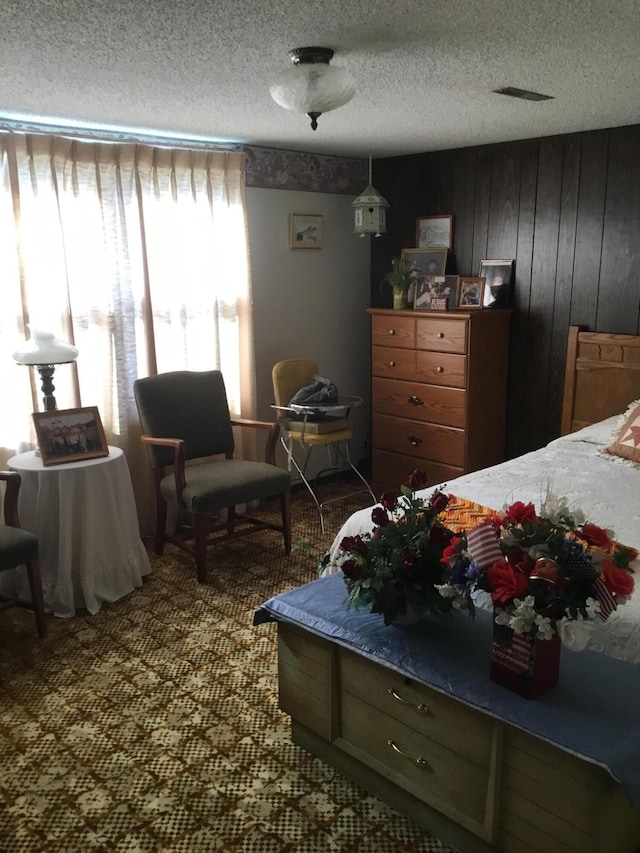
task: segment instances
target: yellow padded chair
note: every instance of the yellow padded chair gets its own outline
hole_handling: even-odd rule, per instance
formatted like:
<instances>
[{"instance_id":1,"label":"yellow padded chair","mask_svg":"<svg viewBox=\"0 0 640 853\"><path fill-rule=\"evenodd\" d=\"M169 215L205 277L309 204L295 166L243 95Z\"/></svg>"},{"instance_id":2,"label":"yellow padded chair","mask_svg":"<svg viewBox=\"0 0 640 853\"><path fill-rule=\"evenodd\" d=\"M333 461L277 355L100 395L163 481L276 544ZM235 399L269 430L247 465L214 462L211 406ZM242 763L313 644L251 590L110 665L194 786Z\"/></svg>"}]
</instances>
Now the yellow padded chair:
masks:
<instances>
[{"instance_id":1,"label":"yellow padded chair","mask_svg":"<svg viewBox=\"0 0 640 853\"><path fill-rule=\"evenodd\" d=\"M344 470L345 465L351 468L363 483L375 503L376 499L369 485L350 460L349 443L353 433L347 420L351 406L347 403L337 411L336 416L327 415L317 422L292 419L290 413L281 410L278 417L281 428L281 442L287 452L289 463L295 467L315 502L320 516L322 532L324 533L323 505L319 501L306 476L306 471L312 449L316 447L327 447L329 465L317 473L315 477L316 484L321 475L331 471ZM276 407L287 407L296 392L312 383L318 372L318 364L310 359L290 359L277 362L272 369L272 379ZM293 454L294 441L304 448L303 463L299 465ZM324 504L332 502L328 499Z\"/></svg>"}]
</instances>

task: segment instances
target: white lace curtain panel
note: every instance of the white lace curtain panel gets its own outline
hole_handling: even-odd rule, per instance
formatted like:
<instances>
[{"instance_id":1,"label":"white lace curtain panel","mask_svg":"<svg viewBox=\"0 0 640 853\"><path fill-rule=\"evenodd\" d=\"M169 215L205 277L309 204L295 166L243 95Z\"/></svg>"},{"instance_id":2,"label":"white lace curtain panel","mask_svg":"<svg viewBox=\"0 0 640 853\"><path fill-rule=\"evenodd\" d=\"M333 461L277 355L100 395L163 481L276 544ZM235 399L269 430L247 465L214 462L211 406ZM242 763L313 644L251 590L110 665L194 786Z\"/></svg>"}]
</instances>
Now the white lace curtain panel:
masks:
<instances>
[{"instance_id":1,"label":"white lace curtain panel","mask_svg":"<svg viewBox=\"0 0 640 853\"><path fill-rule=\"evenodd\" d=\"M51 331L80 349L76 364L57 367L54 378L58 408L98 405L109 443L121 447L127 454L143 528L149 528L152 503L148 462L139 441L140 429L132 389L134 378L178 369L219 369L223 372L232 414L249 416L253 411L254 394L250 294L243 155L239 152L175 150L132 144L86 142L55 136L1 133L2 179L0 190L0 272L3 310L0 314L0 356L3 380L3 403L0 413L0 467L12 455L36 446L31 413L42 408L37 372L16 364L11 356L33 328Z\"/></svg>"}]
</instances>

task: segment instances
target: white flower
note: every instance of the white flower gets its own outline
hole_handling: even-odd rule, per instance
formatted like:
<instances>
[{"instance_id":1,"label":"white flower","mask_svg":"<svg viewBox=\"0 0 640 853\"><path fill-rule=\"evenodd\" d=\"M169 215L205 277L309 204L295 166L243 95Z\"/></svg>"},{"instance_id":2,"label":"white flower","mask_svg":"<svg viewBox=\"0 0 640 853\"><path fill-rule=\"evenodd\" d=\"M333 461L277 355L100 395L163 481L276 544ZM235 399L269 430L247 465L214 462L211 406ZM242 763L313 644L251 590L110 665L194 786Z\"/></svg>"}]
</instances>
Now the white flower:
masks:
<instances>
[{"instance_id":1,"label":"white flower","mask_svg":"<svg viewBox=\"0 0 640 853\"><path fill-rule=\"evenodd\" d=\"M554 629L550 617L542 616L541 614L537 614L535 618L535 622L539 639L546 640L550 640L554 634Z\"/></svg>"},{"instance_id":2,"label":"white flower","mask_svg":"<svg viewBox=\"0 0 640 853\"><path fill-rule=\"evenodd\" d=\"M588 618L594 618L600 613L601 607L600 602L594 598L590 597L586 599L585 606L587 612Z\"/></svg>"},{"instance_id":3,"label":"white flower","mask_svg":"<svg viewBox=\"0 0 640 853\"><path fill-rule=\"evenodd\" d=\"M511 622L511 613L506 611L500 610L495 616L494 620L496 624L510 626Z\"/></svg>"},{"instance_id":4,"label":"white flower","mask_svg":"<svg viewBox=\"0 0 640 853\"><path fill-rule=\"evenodd\" d=\"M437 589L440 595L444 598L457 598L458 594L457 590L449 584L434 584L435 589Z\"/></svg>"},{"instance_id":5,"label":"white flower","mask_svg":"<svg viewBox=\"0 0 640 853\"><path fill-rule=\"evenodd\" d=\"M526 596L523 601L517 598L514 599L514 611L508 625L517 633L529 633L533 628L536 622L537 616L535 609L535 600L533 596Z\"/></svg>"},{"instance_id":6,"label":"white flower","mask_svg":"<svg viewBox=\"0 0 640 853\"><path fill-rule=\"evenodd\" d=\"M574 651L583 651L588 645L593 627L592 623L584 618L582 614L578 614L576 619L563 618L557 623L558 629L562 642L569 648Z\"/></svg>"}]
</instances>

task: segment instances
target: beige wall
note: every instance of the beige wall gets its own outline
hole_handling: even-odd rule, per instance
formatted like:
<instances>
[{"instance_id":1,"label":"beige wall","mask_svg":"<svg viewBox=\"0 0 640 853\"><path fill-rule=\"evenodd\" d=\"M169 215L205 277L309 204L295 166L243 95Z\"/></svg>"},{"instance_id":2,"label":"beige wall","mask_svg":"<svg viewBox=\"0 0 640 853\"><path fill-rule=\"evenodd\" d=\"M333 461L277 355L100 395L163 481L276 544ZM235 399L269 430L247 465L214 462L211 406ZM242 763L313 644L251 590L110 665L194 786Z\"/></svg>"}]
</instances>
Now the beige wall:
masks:
<instances>
[{"instance_id":1,"label":"beige wall","mask_svg":"<svg viewBox=\"0 0 640 853\"><path fill-rule=\"evenodd\" d=\"M352 454L355 460L368 454L370 421L370 345L369 320L366 310L370 303L370 237L361 238L353 233L352 196L325 193L251 188L246 190L253 291L256 370L257 417L273 419L271 372L274 363L287 358L308 357L318 362L321 374L334 381L341 393L363 395L366 405L352 412L353 430ZM290 213L323 214L324 244L321 250L290 250L288 240L289 217Z\"/></svg>"}]
</instances>

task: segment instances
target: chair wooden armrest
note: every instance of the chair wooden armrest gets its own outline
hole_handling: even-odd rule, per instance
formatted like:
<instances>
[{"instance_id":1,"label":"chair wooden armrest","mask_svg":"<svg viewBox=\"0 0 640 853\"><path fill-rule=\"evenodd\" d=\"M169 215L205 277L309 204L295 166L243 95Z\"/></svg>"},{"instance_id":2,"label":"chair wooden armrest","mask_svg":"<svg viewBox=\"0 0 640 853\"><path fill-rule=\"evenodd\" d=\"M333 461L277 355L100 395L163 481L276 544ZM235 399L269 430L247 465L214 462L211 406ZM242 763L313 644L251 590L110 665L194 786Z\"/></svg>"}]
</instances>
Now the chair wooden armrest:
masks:
<instances>
[{"instance_id":1,"label":"chair wooden armrest","mask_svg":"<svg viewBox=\"0 0 640 853\"><path fill-rule=\"evenodd\" d=\"M17 528L20 527L18 511L18 497L21 481L21 477L18 472L8 471L0 471L0 481L6 482L6 486L3 511L4 511L4 521L6 525Z\"/></svg>"},{"instance_id":2,"label":"chair wooden armrest","mask_svg":"<svg viewBox=\"0 0 640 853\"><path fill-rule=\"evenodd\" d=\"M185 471L186 459L185 444L182 439L153 437L153 436L142 434L141 439L142 443L156 446L174 448L174 460L173 464L177 498L182 507L186 506L182 496L186 484ZM155 468L154 473L159 485L159 481L164 474L164 468Z\"/></svg>"},{"instance_id":3,"label":"chair wooden armrest","mask_svg":"<svg viewBox=\"0 0 640 853\"><path fill-rule=\"evenodd\" d=\"M275 450L280 431L279 423L240 418L231 418L231 424L235 426L248 427L268 430L269 432L265 448L265 461L270 464L275 464Z\"/></svg>"}]
</instances>

